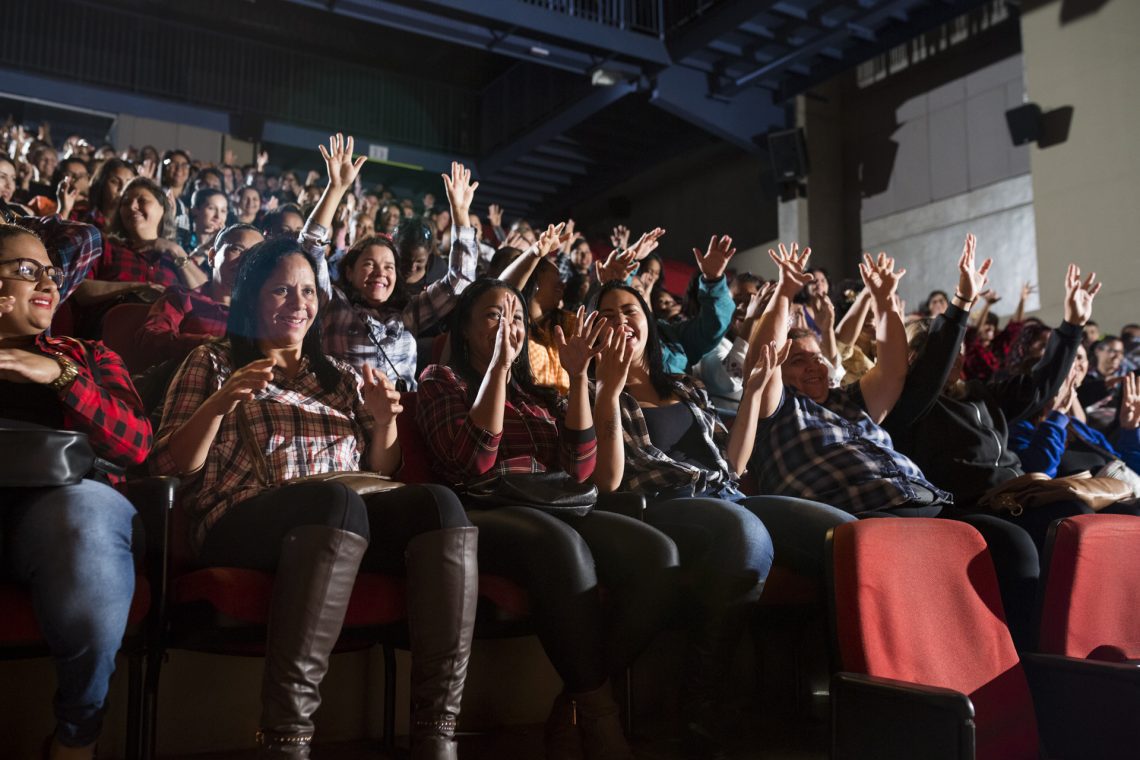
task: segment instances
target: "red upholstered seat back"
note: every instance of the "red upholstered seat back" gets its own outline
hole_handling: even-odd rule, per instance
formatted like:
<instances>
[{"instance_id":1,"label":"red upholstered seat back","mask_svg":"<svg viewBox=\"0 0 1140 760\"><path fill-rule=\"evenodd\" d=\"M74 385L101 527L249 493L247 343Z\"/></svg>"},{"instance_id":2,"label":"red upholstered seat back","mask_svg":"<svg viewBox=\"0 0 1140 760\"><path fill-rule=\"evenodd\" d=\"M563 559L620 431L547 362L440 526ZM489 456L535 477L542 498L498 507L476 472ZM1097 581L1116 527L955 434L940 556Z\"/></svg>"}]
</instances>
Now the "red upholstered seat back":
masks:
<instances>
[{"instance_id":1,"label":"red upholstered seat back","mask_svg":"<svg viewBox=\"0 0 1140 760\"><path fill-rule=\"evenodd\" d=\"M1093 514L1067 518L1057 523L1045 577L1039 646L1042 652L1075 657L1121 661L1140 658L1140 516Z\"/></svg>"},{"instance_id":2,"label":"red upholstered seat back","mask_svg":"<svg viewBox=\"0 0 1140 760\"><path fill-rule=\"evenodd\" d=\"M150 308L150 304L138 303L124 303L113 307L103 316L102 339L105 345L120 356L131 374L142 372L157 361L142 351L136 335L146 321Z\"/></svg>"},{"instance_id":3,"label":"red upholstered seat back","mask_svg":"<svg viewBox=\"0 0 1140 760\"><path fill-rule=\"evenodd\" d=\"M397 419L398 437L403 457L403 464L395 478L405 483L429 483L435 480L430 466L431 458L430 451L419 429L415 417L416 413L417 395L415 391L402 393L401 400L404 409Z\"/></svg>"},{"instance_id":4,"label":"red upholstered seat back","mask_svg":"<svg viewBox=\"0 0 1140 760\"><path fill-rule=\"evenodd\" d=\"M977 758L1037 758L1036 719L1027 683L1007 628L992 561L980 533L967 524L948 520L909 518L887 518L848 523L835 528L833 550L836 624L842 667L849 671L956 690L970 697L975 707Z\"/></svg>"}]
</instances>

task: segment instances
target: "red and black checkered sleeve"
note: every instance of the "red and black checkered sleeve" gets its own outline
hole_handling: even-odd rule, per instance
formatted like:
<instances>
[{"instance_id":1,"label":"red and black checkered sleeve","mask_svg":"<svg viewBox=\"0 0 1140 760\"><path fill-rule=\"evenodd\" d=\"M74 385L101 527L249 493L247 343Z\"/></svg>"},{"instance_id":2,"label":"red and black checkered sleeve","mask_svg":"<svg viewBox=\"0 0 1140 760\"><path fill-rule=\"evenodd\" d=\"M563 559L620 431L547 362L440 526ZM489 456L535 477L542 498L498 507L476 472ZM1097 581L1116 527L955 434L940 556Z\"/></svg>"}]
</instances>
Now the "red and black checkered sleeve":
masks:
<instances>
[{"instance_id":1,"label":"red and black checkered sleeve","mask_svg":"<svg viewBox=\"0 0 1140 760\"><path fill-rule=\"evenodd\" d=\"M465 483L488 472L496 463L503 434L493 434L477 427L471 422L466 390L453 372L443 365L429 365L421 377L418 391L417 422L442 472L453 483Z\"/></svg>"},{"instance_id":2,"label":"red and black checkered sleeve","mask_svg":"<svg viewBox=\"0 0 1140 760\"><path fill-rule=\"evenodd\" d=\"M85 432L98 456L120 465L139 464L146 459L152 444L152 428L125 366L119 356L100 343L88 344L88 350L71 358L79 368L79 375L62 394L61 399L65 407L65 423L69 428ZM98 367L98 382L89 364L92 359Z\"/></svg>"}]
</instances>

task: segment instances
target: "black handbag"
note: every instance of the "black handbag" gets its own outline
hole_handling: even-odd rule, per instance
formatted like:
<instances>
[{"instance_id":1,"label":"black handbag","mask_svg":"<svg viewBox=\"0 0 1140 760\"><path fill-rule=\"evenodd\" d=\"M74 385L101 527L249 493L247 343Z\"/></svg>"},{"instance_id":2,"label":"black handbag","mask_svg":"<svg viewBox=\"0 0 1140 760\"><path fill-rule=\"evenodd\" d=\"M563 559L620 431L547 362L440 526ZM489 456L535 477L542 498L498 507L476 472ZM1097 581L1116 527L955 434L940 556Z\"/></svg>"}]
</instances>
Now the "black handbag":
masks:
<instances>
[{"instance_id":1,"label":"black handbag","mask_svg":"<svg viewBox=\"0 0 1140 760\"><path fill-rule=\"evenodd\" d=\"M79 482L95 468L97 459L91 447L86 434L73 431L59 430L28 422L0 418L0 488L17 487L45 487L73 485Z\"/></svg>"},{"instance_id":2,"label":"black handbag","mask_svg":"<svg viewBox=\"0 0 1140 760\"><path fill-rule=\"evenodd\" d=\"M567 473L560 471L547 472L513 473L496 476L467 488L468 501L476 508L489 508L507 506L523 506L530 507L558 516L584 516L592 510L598 499L598 488L592 484L579 482Z\"/></svg>"}]
</instances>

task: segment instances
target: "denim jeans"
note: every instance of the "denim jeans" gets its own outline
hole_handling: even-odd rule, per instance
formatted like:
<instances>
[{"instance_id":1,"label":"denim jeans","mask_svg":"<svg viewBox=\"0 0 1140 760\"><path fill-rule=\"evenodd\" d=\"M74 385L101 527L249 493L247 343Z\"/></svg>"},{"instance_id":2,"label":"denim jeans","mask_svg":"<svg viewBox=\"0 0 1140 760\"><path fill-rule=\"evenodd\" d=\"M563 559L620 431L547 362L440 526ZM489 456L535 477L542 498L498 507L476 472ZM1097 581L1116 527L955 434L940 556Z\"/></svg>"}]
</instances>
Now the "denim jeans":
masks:
<instances>
[{"instance_id":1,"label":"denim jeans","mask_svg":"<svg viewBox=\"0 0 1140 760\"><path fill-rule=\"evenodd\" d=\"M754 496L741 499L739 504L761 519L770 534L779 564L813 578L822 579L824 574L825 540L829 529L843 523L857 520L854 515L823 503L799 498L780 496Z\"/></svg>"},{"instance_id":2,"label":"denim jeans","mask_svg":"<svg viewBox=\"0 0 1140 760\"><path fill-rule=\"evenodd\" d=\"M57 691L54 702L57 723L56 736L61 745L77 747L94 743L100 732L108 689L128 617L135 584L131 542L134 509L128 500L109 486L86 479L77 485L53 488L0 490L0 534L7 573L30 590L38 621L57 668Z\"/></svg>"}]
</instances>

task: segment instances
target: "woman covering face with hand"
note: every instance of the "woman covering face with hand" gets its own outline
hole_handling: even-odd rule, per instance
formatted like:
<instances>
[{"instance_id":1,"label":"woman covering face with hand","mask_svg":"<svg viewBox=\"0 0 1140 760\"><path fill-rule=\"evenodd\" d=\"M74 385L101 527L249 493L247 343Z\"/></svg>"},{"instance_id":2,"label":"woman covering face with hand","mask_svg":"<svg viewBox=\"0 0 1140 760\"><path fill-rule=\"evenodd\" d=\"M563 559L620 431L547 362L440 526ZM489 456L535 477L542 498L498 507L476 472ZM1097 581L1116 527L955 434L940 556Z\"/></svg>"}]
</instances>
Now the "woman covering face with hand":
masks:
<instances>
[{"instance_id":1,"label":"woman covering face with hand","mask_svg":"<svg viewBox=\"0 0 1140 760\"><path fill-rule=\"evenodd\" d=\"M478 500L468 502L472 522L480 528L482 569L509 577L528 590L536 631L565 688L552 709L546 727L547 758L631 758L607 677L623 670L656 632L671 605L676 549L665 535L637 520L595 509L584 517L558 517L526 505L481 509ZM569 395L564 399L534 384L528 362L528 315L519 291L499 280L479 280L462 294L451 321L451 366L431 365L421 375L416 419L433 453L433 463L441 480L463 490L512 474L559 471L582 483L594 476L597 446L585 371L604 340L605 321L580 313L575 330L555 330L560 363L569 376ZM598 583L607 584L609 617L603 615Z\"/></svg>"},{"instance_id":2,"label":"woman covering face with hand","mask_svg":"<svg viewBox=\"0 0 1140 760\"><path fill-rule=\"evenodd\" d=\"M85 479L74 485L46 488L0 488L0 559L32 594L38 622L56 666L57 686L54 707L57 721L49 757L91 758L101 729L109 683L133 598L135 575L131 551L133 506L106 483ZM121 360L101 344L46 335L65 284L64 272L54 265L38 237L22 227L0 224L0 417L86 433L94 454L122 467L143 462L151 446L151 428Z\"/></svg>"},{"instance_id":3,"label":"woman covering face with hand","mask_svg":"<svg viewBox=\"0 0 1140 760\"><path fill-rule=\"evenodd\" d=\"M453 493L439 486L407 486L362 497L342 484L320 479L294 480L333 472L362 470L397 476L401 457L395 433L401 398L384 375L365 364L363 375L321 352L319 265L295 240L279 239L257 245L243 256L234 285L225 341L198 347L183 364L168 390L153 466L158 472L180 475L186 488L184 502L193 519L193 543L203 564L274 570L259 736L263 756L307 758L321 681L340 630L358 568L406 575L413 665L413 758L454 758L453 734L461 697L475 611L475 533Z\"/></svg>"}]
</instances>

